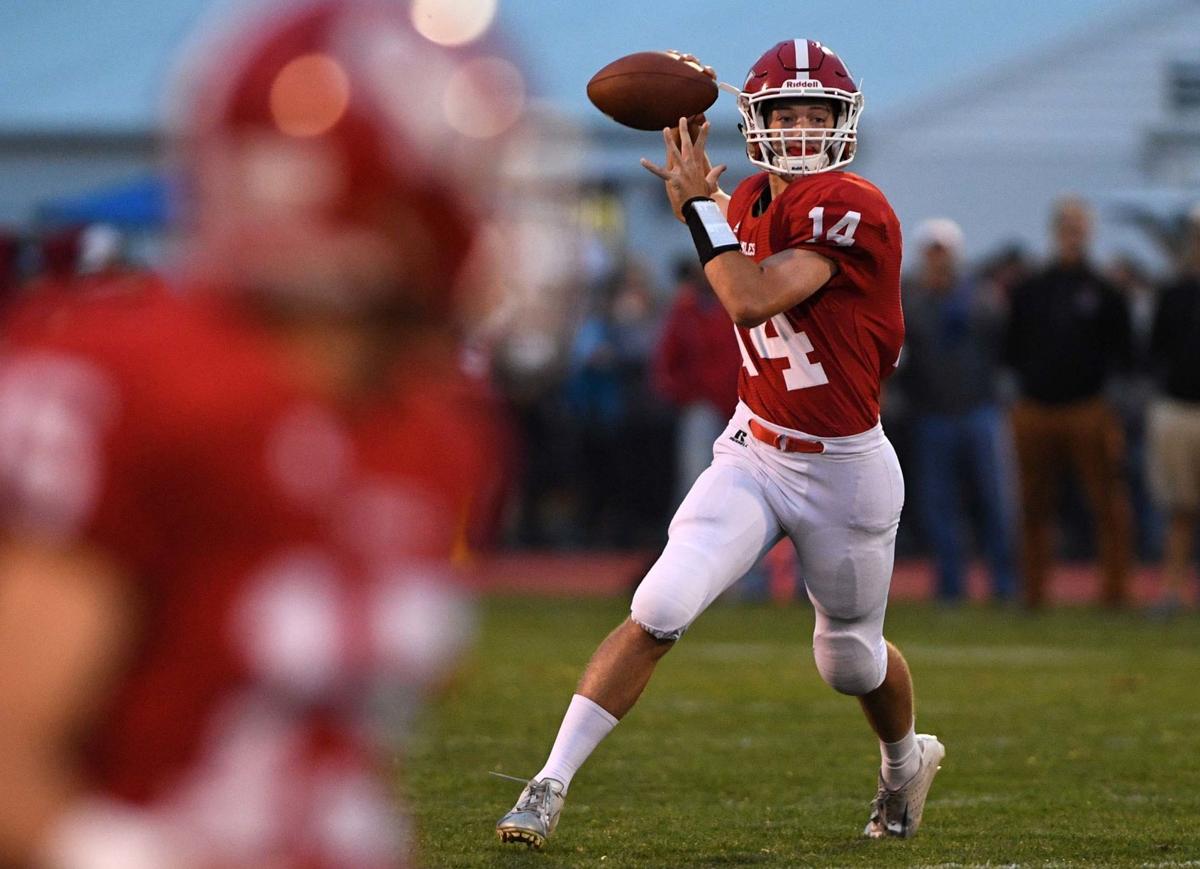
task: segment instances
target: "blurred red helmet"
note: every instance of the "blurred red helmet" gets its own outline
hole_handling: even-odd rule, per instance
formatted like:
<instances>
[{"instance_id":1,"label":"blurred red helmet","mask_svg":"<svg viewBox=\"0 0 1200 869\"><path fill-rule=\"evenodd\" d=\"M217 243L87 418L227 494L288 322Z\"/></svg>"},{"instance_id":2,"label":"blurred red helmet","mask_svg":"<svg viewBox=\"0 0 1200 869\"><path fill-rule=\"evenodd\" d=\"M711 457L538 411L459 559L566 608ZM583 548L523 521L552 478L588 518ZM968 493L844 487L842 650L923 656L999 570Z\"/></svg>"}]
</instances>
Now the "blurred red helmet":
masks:
<instances>
[{"instance_id":1,"label":"blurred red helmet","mask_svg":"<svg viewBox=\"0 0 1200 869\"><path fill-rule=\"evenodd\" d=\"M418 320L443 320L453 315L466 261L479 230L495 150L522 112L525 86L516 66L475 39L461 47L446 47L460 40L446 10L418 0L288 0L264 5L195 45L173 96L173 132L187 250L202 279L302 305L355 314L388 309ZM440 18L438 30L420 26L431 16Z\"/></svg>"},{"instance_id":2,"label":"blurred red helmet","mask_svg":"<svg viewBox=\"0 0 1200 869\"><path fill-rule=\"evenodd\" d=\"M795 39L778 43L761 56L751 67L738 99L738 107L743 119L743 130L751 162L773 173L791 175L828 171L843 167L853 159L857 138L857 126L863 107L863 97L848 69L836 53L815 40ZM772 103L777 100L822 100L830 103L834 114L833 130L772 130L768 128L767 116ZM789 145L800 145L800 156L789 154Z\"/></svg>"}]
</instances>

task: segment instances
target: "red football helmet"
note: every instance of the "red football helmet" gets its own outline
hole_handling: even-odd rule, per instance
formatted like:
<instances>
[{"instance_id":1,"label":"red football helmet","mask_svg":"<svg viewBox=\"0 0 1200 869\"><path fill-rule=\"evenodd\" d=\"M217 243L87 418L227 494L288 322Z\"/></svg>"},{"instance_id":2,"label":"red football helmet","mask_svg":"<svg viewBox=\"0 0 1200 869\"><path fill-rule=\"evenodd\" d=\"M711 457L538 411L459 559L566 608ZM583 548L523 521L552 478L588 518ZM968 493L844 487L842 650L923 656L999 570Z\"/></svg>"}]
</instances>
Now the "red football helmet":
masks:
<instances>
[{"instance_id":1,"label":"red football helmet","mask_svg":"<svg viewBox=\"0 0 1200 869\"><path fill-rule=\"evenodd\" d=\"M387 309L410 319L441 321L454 314L469 255L480 226L483 196L490 192L505 133L516 123L524 108L524 83L518 68L477 40L454 38L453 22L440 21L441 31L431 32L407 2L376 0L286 0L259 5L257 12L199 43L185 66L173 101L173 129L188 250L199 279L301 305L360 315Z\"/></svg>"},{"instance_id":2,"label":"red football helmet","mask_svg":"<svg viewBox=\"0 0 1200 869\"><path fill-rule=\"evenodd\" d=\"M846 166L853 158L856 148L857 126L865 101L848 69L839 57L828 48L813 40L795 39L778 43L761 56L751 68L738 98L738 107L743 119L742 130L747 142L748 156L752 163L774 173L787 176L828 171ZM768 129L767 118L771 103L777 100L821 100L830 102L834 115L833 129Z\"/></svg>"}]
</instances>

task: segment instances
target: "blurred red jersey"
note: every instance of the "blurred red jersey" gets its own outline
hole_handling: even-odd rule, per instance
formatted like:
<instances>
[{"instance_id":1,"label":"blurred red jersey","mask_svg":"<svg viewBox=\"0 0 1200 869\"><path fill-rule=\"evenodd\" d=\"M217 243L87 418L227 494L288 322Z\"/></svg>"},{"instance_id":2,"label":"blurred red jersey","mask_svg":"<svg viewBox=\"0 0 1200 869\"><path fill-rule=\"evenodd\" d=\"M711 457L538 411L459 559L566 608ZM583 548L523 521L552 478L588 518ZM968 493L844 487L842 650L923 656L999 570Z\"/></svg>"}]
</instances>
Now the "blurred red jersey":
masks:
<instances>
[{"instance_id":1,"label":"blurred red jersey","mask_svg":"<svg viewBox=\"0 0 1200 869\"><path fill-rule=\"evenodd\" d=\"M463 590L450 581L449 566L476 483L489 472L491 435L482 417L445 398L466 390L452 375L424 369L420 383L343 406L303 387L285 366L276 345L255 325L218 301L182 302L163 295L138 306L93 304L46 333L17 335L0 359L0 508L5 528L96 548L115 560L128 576L139 618L135 649L114 684L104 713L85 736L86 767L99 794L143 807L201 849L205 866L391 867L405 863L405 834L390 788L394 746L421 690L441 678L470 634L471 613Z\"/></svg>"},{"instance_id":2,"label":"blurred red jersey","mask_svg":"<svg viewBox=\"0 0 1200 869\"><path fill-rule=\"evenodd\" d=\"M732 196L727 217L745 253L757 262L790 248L813 250L837 263L838 271L818 292L797 306L752 329L737 328L742 360L738 395L755 414L781 426L824 437L850 436L872 428L878 422L881 381L894 371L905 334L900 295L901 237L899 222L883 194L863 178L850 173L835 171L800 177L763 208L762 203L769 190L766 172L744 180Z\"/></svg>"},{"instance_id":3,"label":"blurred red jersey","mask_svg":"<svg viewBox=\"0 0 1200 869\"><path fill-rule=\"evenodd\" d=\"M148 269L120 268L93 274L64 277L43 276L26 283L3 317L3 332L16 337L24 333L35 335L51 329L63 328L68 320L94 305L110 307L118 304L137 306L169 293L168 288L160 275Z\"/></svg>"}]
</instances>

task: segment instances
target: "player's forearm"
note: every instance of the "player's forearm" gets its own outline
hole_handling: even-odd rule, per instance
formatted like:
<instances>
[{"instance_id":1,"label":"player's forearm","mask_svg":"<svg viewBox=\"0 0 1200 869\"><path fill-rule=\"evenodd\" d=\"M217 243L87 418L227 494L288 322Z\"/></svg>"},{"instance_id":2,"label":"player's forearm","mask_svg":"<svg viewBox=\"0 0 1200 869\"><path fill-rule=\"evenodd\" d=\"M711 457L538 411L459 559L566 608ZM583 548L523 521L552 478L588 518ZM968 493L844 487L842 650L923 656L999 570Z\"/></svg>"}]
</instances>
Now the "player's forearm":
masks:
<instances>
[{"instance_id":1,"label":"player's forearm","mask_svg":"<svg viewBox=\"0 0 1200 869\"><path fill-rule=\"evenodd\" d=\"M828 260L818 255L789 248L758 263L739 252L728 252L713 258L705 267L706 275L730 317L739 327L752 328L802 302L823 286L834 274L836 267Z\"/></svg>"},{"instance_id":2,"label":"player's forearm","mask_svg":"<svg viewBox=\"0 0 1200 869\"><path fill-rule=\"evenodd\" d=\"M725 213L711 197L695 195L682 204L680 212L688 227L707 277L723 307L738 326L752 328L801 302L825 284L837 270L833 261L813 252L789 248L758 263L742 253L740 244L728 224Z\"/></svg>"},{"instance_id":3,"label":"player's forearm","mask_svg":"<svg viewBox=\"0 0 1200 869\"><path fill-rule=\"evenodd\" d=\"M742 328L753 328L777 313L763 267L747 256L738 252L729 252L712 259L705 267L705 273L716 295L734 323Z\"/></svg>"},{"instance_id":4,"label":"player's forearm","mask_svg":"<svg viewBox=\"0 0 1200 869\"><path fill-rule=\"evenodd\" d=\"M740 245L727 222L725 209L711 197L697 196L687 200L680 209L680 215L689 227L701 263L718 299L736 324L749 328L762 322L772 314L763 314L765 301L762 296L763 270L759 265L741 252Z\"/></svg>"}]
</instances>

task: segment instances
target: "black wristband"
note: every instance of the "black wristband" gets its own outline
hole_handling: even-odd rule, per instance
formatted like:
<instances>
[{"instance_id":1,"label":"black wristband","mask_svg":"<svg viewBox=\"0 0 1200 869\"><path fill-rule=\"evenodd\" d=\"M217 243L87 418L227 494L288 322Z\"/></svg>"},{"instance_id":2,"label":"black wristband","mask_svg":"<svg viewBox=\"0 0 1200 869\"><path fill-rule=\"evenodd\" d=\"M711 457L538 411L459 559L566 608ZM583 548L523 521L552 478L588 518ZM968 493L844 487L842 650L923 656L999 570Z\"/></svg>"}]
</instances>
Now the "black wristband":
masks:
<instances>
[{"instance_id":1,"label":"black wristband","mask_svg":"<svg viewBox=\"0 0 1200 869\"><path fill-rule=\"evenodd\" d=\"M740 251L740 245L715 201L707 196L690 198L682 205L681 212L689 228L702 266L717 256L730 251Z\"/></svg>"}]
</instances>

